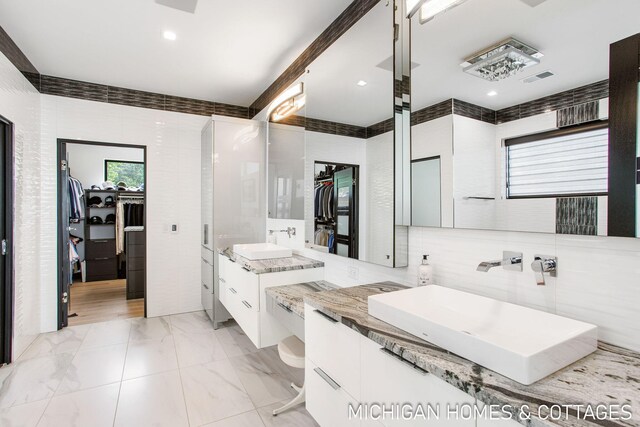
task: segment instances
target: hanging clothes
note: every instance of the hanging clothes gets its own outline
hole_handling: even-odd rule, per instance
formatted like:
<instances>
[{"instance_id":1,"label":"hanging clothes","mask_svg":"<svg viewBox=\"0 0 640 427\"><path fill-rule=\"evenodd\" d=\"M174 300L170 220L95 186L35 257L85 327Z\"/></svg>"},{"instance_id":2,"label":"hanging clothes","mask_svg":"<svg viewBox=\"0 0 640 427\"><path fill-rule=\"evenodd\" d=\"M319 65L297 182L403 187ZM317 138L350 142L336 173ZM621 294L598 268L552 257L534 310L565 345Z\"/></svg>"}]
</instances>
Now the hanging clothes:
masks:
<instances>
[{"instance_id":1,"label":"hanging clothes","mask_svg":"<svg viewBox=\"0 0 640 427\"><path fill-rule=\"evenodd\" d=\"M68 181L69 214L69 219L74 222L78 222L85 218L85 211L84 194L83 187L81 182L75 178L69 176Z\"/></svg>"},{"instance_id":2,"label":"hanging clothes","mask_svg":"<svg viewBox=\"0 0 640 427\"><path fill-rule=\"evenodd\" d=\"M125 196L121 196L118 200L116 207L116 254L120 254L124 252L125 244L125 227L134 226L144 226L144 199L136 198L128 198Z\"/></svg>"},{"instance_id":3,"label":"hanging clothes","mask_svg":"<svg viewBox=\"0 0 640 427\"><path fill-rule=\"evenodd\" d=\"M334 187L333 183L330 181L319 184L314 187L315 194L314 195L314 209L316 218L326 220L330 220L334 218Z\"/></svg>"}]
</instances>

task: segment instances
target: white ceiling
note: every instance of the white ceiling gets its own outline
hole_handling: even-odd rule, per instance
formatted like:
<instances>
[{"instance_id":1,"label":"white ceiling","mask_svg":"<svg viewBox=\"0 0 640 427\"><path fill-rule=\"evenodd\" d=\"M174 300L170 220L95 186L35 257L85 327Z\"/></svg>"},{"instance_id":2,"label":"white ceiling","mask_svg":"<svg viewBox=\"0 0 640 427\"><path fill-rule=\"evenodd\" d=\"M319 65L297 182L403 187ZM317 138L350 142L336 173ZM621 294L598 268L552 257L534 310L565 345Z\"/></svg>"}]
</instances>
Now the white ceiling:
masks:
<instances>
[{"instance_id":1,"label":"white ceiling","mask_svg":"<svg viewBox=\"0 0 640 427\"><path fill-rule=\"evenodd\" d=\"M309 117L361 126L368 126L391 117L393 113L393 73L377 66L393 55L393 20L392 7L382 0L367 14L308 67L308 74L304 77L307 102L305 114ZM356 84L361 80L368 83L362 87Z\"/></svg>"},{"instance_id":2,"label":"white ceiling","mask_svg":"<svg viewBox=\"0 0 640 427\"><path fill-rule=\"evenodd\" d=\"M533 9L518 0L469 0L422 26L413 21L412 30L412 60L420 65L412 71L412 106L414 110L451 98L456 98L492 109L499 109L608 78L609 44L640 32L640 0L548 0ZM544 53L540 64L525 70L516 76L496 83L492 83L464 73L459 65L468 56L512 36ZM550 69L556 76L530 84L521 83L521 79ZM487 93L492 90L498 92L498 96L488 97Z\"/></svg>"},{"instance_id":3,"label":"white ceiling","mask_svg":"<svg viewBox=\"0 0 640 427\"><path fill-rule=\"evenodd\" d=\"M0 23L40 72L44 74L135 89L247 106L257 98L330 23L347 7L351 0L240 0L229 1L199 0L194 15L156 4L153 0L0 0ZM177 41L166 41L162 35L166 29L177 33Z\"/></svg>"}]
</instances>

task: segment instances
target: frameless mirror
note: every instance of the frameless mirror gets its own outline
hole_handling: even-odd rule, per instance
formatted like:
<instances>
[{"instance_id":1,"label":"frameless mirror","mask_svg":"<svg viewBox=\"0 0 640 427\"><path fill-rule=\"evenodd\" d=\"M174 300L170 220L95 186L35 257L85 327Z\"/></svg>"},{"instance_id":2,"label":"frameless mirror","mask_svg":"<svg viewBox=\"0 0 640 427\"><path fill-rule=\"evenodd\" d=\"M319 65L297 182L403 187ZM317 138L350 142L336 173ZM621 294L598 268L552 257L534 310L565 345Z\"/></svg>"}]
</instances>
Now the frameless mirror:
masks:
<instances>
[{"instance_id":1,"label":"frameless mirror","mask_svg":"<svg viewBox=\"0 0 640 427\"><path fill-rule=\"evenodd\" d=\"M411 133L412 225L590 235L608 235L608 188L616 182L609 182L610 156L621 156L614 148L610 151L608 122L610 54L610 44L640 32L640 1L620 0L613 5L609 0L546 0L533 2L522 0L467 0L425 22L413 15L411 29Z\"/></svg>"},{"instance_id":2,"label":"frameless mirror","mask_svg":"<svg viewBox=\"0 0 640 427\"><path fill-rule=\"evenodd\" d=\"M304 219L304 237L307 247L324 252L388 266L398 266L395 251L397 238L394 225L393 46L393 3L379 2L311 64L300 80L304 83L306 102L304 109L278 123L269 123L269 218Z\"/></svg>"}]
</instances>

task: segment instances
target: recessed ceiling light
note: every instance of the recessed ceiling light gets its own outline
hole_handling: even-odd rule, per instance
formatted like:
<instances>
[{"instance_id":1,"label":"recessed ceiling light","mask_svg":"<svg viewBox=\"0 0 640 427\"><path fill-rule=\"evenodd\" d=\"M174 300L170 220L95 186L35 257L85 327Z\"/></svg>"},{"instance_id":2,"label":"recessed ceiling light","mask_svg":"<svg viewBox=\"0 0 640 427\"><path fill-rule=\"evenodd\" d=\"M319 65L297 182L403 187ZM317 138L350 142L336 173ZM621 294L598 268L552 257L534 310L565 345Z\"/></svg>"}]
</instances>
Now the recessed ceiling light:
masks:
<instances>
[{"instance_id":1,"label":"recessed ceiling light","mask_svg":"<svg viewBox=\"0 0 640 427\"><path fill-rule=\"evenodd\" d=\"M170 40L176 40L177 37L175 32L169 31L164 31L163 35L165 39Z\"/></svg>"},{"instance_id":2,"label":"recessed ceiling light","mask_svg":"<svg viewBox=\"0 0 640 427\"><path fill-rule=\"evenodd\" d=\"M488 91L487 96L488 96L492 97L497 95L497 92L494 90L493 90L489 92Z\"/></svg>"},{"instance_id":3,"label":"recessed ceiling light","mask_svg":"<svg viewBox=\"0 0 640 427\"><path fill-rule=\"evenodd\" d=\"M357 85L362 87L367 85L367 82L362 80L361 80L357 82Z\"/></svg>"}]
</instances>

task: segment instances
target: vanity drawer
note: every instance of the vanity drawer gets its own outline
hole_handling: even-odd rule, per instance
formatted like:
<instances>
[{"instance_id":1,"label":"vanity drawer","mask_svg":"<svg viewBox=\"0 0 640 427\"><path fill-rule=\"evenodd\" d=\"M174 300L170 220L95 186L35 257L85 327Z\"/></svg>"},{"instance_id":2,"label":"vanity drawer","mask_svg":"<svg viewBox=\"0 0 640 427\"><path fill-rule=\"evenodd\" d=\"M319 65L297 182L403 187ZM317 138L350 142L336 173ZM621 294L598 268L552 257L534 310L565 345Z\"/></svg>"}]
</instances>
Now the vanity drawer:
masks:
<instances>
[{"instance_id":1,"label":"vanity drawer","mask_svg":"<svg viewBox=\"0 0 640 427\"><path fill-rule=\"evenodd\" d=\"M304 330L305 324L304 319L287 307L276 301L270 297L266 297L267 312L270 313L281 325L286 325L287 329L294 333L300 340L305 341Z\"/></svg>"},{"instance_id":2,"label":"vanity drawer","mask_svg":"<svg viewBox=\"0 0 640 427\"><path fill-rule=\"evenodd\" d=\"M238 293L243 301L245 301L245 306L255 311L260 311L260 300L259 296L260 292L259 276L250 272L237 263L232 263L226 266L227 270L225 273L226 275L227 286L233 287Z\"/></svg>"},{"instance_id":3,"label":"vanity drawer","mask_svg":"<svg viewBox=\"0 0 640 427\"><path fill-rule=\"evenodd\" d=\"M416 368L408 362L389 352L372 340L363 337L361 341L361 365L362 391L361 398L362 402L376 402L389 405L398 402L408 403L413 407L418 404L422 405L426 412L424 405L428 404L435 408L439 406L441 417L437 422L441 426L470 427L475 427L475 419L471 417L452 417L448 420L445 415L448 407L467 404L466 408L472 408L475 401L473 397L431 374ZM379 421L386 427L425 425L424 420L408 420L386 418Z\"/></svg>"},{"instance_id":4,"label":"vanity drawer","mask_svg":"<svg viewBox=\"0 0 640 427\"><path fill-rule=\"evenodd\" d=\"M360 350L362 336L357 332L319 312L305 303L305 334L306 356L338 383L343 388L351 395L358 399L360 398Z\"/></svg>"},{"instance_id":5,"label":"vanity drawer","mask_svg":"<svg viewBox=\"0 0 640 427\"><path fill-rule=\"evenodd\" d=\"M356 417L349 419L349 405L353 405L353 410L357 411L358 401L346 391L323 369L318 367L308 357L305 361L305 373L306 409L321 427L344 427L361 426L361 421Z\"/></svg>"},{"instance_id":6,"label":"vanity drawer","mask_svg":"<svg viewBox=\"0 0 640 427\"><path fill-rule=\"evenodd\" d=\"M229 312L234 318L248 338L252 341L255 346L259 348L260 341L259 340L259 313L246 305L244 301L234 288L227 288L227 293L225 299L225 306Z\"/></svg>"}]
</instances>

